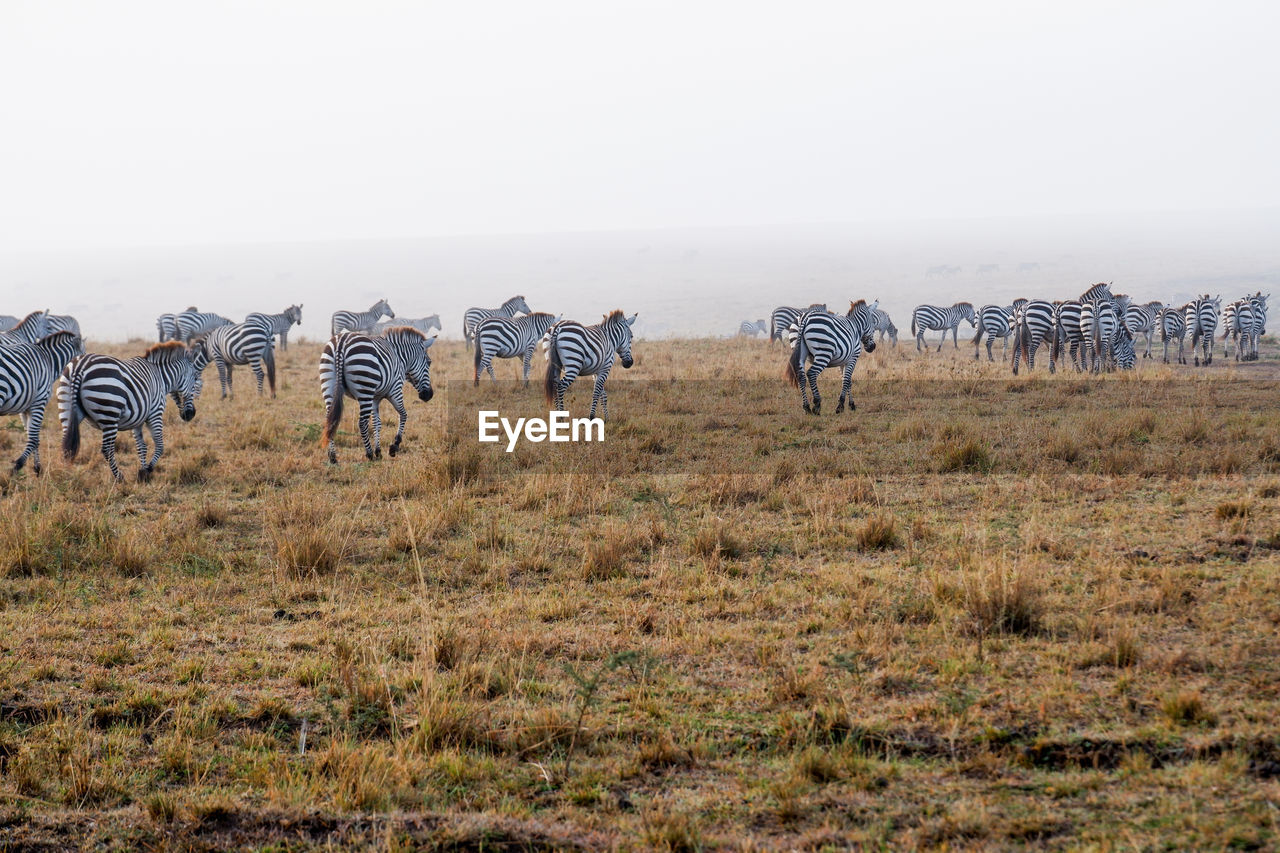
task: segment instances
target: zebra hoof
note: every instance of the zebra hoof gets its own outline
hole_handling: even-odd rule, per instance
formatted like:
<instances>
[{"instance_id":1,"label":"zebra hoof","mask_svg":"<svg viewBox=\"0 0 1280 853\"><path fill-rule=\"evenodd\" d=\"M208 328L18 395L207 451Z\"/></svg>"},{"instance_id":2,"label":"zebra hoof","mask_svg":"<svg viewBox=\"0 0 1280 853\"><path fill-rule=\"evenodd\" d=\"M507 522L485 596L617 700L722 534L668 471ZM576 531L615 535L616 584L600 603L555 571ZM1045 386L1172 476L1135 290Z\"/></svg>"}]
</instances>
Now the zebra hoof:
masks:
<instances>
[{"instance_id":1,"label":"zebra hoof","mask_svg":"<svg viewBox=\"0 0 1280 853\"><path fill-rule=\"evenodd\" d=\"M838 402L835 410L835 414L839 414L843 412L845 408L845 402L842 400Z\"/></svg>"},{"instance_id":2,"label":"zebra hoof","mask_svg":"<svg viewBox=\"0 0 1280 853\"><path fill-rule=\"evenodd\" d=\"M328 458L329 465L336 465L338 461L337 458L336 452L331 451L327 454Z\"/></svg>"},{"instance_id":3,"label":"zebra hoof","mask_svg":"<svg viewBox=\"0 0 1280 853\"><path fill-rule=\"evenodd\" d=\"M142 483L149 482L152 474L152 469L145 467L141 467L138 472L138 481Z\"/></svg>"},{"instance_id":4,"label":"zebra hoof","mask_svg":"<svg viewBox=\"0 0 1280 853\"><path fill-rule=\"evenodd\" d=\"M32 468L34 474L38 476L42 474L42 465L38 462L34 462Z\"/></svg>"},{"instance_id":5,"label":"zebra hoof","mask_svg":"<svg viewBox=\"0 0 1280 853\"><path fill-rule=\"evenodd\" d=\"M812 413L811 406L807 402L803 404L803 411L806 413Z\"/></svg>"},{"instance_id":6,"label":"zebra hoof","mask_svg":"<svg viewBox=\"0 0 1280 853\"><path fill-rule=\"evenodd\" d=\"M24 466L25 462L25 458L19 458L14 464L12 469L15 473L21 470ZM37 465L33 467L37 474L39 472L39 466Z\"/></svg>"},{"instance_id":7,"label":"zebra hoof","mask_svg":"<svg viewBox=\"0 0 1280 853\"><path fill-rule=\"evenodd\" d=\"M399 448L399 444L394 442L388 449L389 456L393 458L397 455Z\"/></svg>"}]
</instances>

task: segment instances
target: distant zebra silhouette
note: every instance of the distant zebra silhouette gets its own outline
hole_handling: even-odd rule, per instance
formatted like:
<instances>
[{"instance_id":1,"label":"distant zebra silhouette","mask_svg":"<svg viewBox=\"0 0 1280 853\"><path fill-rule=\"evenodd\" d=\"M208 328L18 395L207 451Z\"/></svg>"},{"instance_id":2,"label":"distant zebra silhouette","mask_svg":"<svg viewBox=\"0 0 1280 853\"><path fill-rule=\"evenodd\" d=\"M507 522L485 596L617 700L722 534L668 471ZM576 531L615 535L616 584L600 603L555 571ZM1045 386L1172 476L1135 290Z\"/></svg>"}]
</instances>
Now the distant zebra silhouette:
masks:
<instances>
[{"instance_id":1,"label":"distant zebra silhouette","mask_svg":"<svg viewBox=\"0 0 1280 853\"><path fill-rule=\"evenodd\" d=\"M972 341L975 346L975 360L980 359L981 342L984 335L987 335L986 345L989 361L994 361L992 349L995 338L1002 338L1002 361L1007 357L1008 341L1012 331L1013 308L990 304L982 307L978 312L977 331Z\"/></svg>"},{"instance_id":2,"label":"distant zebra silhouette","mask_svg":"<svg viewBox=\"0 0 1280 853\"><path fill-rule=\"evenodd\" d=\"M763 319L753 321L743 321L740 325L738 331L738 336L749 336L754 337L760 333L769 331L769 322Z\"/></svg>"},{"instance_id":3,"label":"distant zebra silhouette","mask_svg":"<svg viewBox=\"0 0 1280 853\"><path fill-rule=\"evenodd\" d=\"M981 275L990 273L999 272L1000 268L999 264L991 263L986 263L977 266L976 270L976 274Z\"/></svg>"},{"instance_id":4,"label":"distant zebra silhouette","mask_svg":"<svg viewBox=\"0 0 1280 853\"><path fill-rule=\"evenodd\" d=\"M472 347L475 337L475 328L481 321L490 317L498 316L513 317L518 313L529 314L530 310L523 296L517 295L505 301L502 305L495 309L489 309L476 307L468 308L464 315L464 337L468 348Z\"/></svg>"},{"instance_id":5,"label":"distant zebra silhouette","mask_svg":"<svg viewBox=\"0 0 1280 853\"><path fill-rule=\"evenodd\" d=\"M787 339L788 331L800 316L806 312L815 310L826 311L827 307L825 303L815 303L806 308L797 308L789 306L779 306L771 313L770 330L770 342L777 341L785 343Z\"/></svg>"},{"instance_id":6,"label":"distant zebra silhouette","mask_svg":"<svg viewBox=\"0 0 1280 853\"><path fill-rule=\"evenodd\" d=\"M536 312L518 318L498 317L485 318L475 329L474 384L478 385L481 374L487 370L491 378L496 381L492 365L493 358L522 358L522 375L525 386L528 387L532 358L538 343L559 318L548 313Z\"/></svg>"},{"instance_id":7,"label":"distant zebra silhouette","mask_svg":"<svg viewBox=\"0 0 1280 853\"><path fill-rule=\"evenodd\" d=\"M203 335L216 328L233 324L232 320L218 314L209 312L185 311L175 317L174 323L176 330L176 340L188 345L196 337Z\"/></svg>"},{"instance_id":8,"label":"distant zebra silhouette","mask_svg":"<svg viewBox=\"0 0 1280 853\"><path fill-rule=\"evenodd\" d=\"M968 321L975 329L977 324L973 305L968 302L959 302L947 308L930 305L921 305L916 307L912 315L911 331L917 342L917 350L921 351L926 330L942 330L942 335L937 351L940 352L948 332L952 332L954 345L958 350L958 326L961 321Z\"/></svg>"},{"instance_id":9,"label":"distant zebra silhouette","mask_svg":"<svg viewBox=\"0 0 1280 853\"><path fill-rule=\"evenodd\" d=\"M1017 272L1022 273L1034 271L1038 271L1041 265L1037 262L1020 262L1017 267Z\"/></svg>"},{"instance_id":10,"label":"distant zebra silhouette","mask_svg":"<svg viewBox=\"0 0 1280 853\"><path fill-rule=\"evenodd\" d=\"M876 349L873 312L878 308L878 302L868 306L864 299L851 303L847 315L841 316L825 311L812 311L801 317L790 329L791 351L784 375L792 385L800 389L803 411L816 415L820 413L821 399L816 378L828 367L842 367L841 393L835 410L837 414L843 411L847 400L851 412L857 408L850 394L852 374L862 352L872 352ZM811 391L812 407L807 396Z\"/></svg>"},{"instance_id":11,"label":"distant zebra silhouette","mask_svg":"<svg viewBox=\"0 0 1280 853\"><path fill-rule=\"evenodd\" d=\"M42 470L39 453L40 436L47 405L55 384L67 363L84 352L81 339L72 332L57 332L35 342L0 346L0 415L20 415L26 438L25 448L14 464L14 471L21 470L28 458L32 459L34 472L39 475Z\"/></svg>"},{"instance_id":12,"label":"distant zebra silhouette","mask_svg":"<svg viewBox=\"0 0 1280 853\"><path fill-rule=\"evenodd\" d=\"M589 417L594 419L599 403L603 418L608 419L608 401L605 384L616 357L626 370L633 365L632 347L633 339L632 327L638 315L627 318L621 310L615 310L603 318L602 323L590 326L567 320L554 324L549 331L546 346L549 363L544 383L544 393L548 403L554 403L556 411L563 411L565 393L578 376L596 375Z\"/></svg>"},{"instance_id":13,"label":"distant zebra silhouette","mask_svg":"<svg viewBox=\"0 0 1280 853\"><path fill-rule=\"evenodd\" d=\"M170 340L176 340L178 337L178 331L176 323L178 313L166 313L160 315L157 319L157 324L159 342L164 342ZM180 313L195 313L199 311L195 306L191 306Z\"/></svg>"},{"instance_id":14,"label":"distant zebra silhouette","mask_svg":"<svg viewBox=\"0 0 1280 853\"><path fill-rule=\"evenodd\" d=\"M947 276L954 275L960 272L962 267L950 265L937 265L926 268L926 277L943 276Z\"/></svg>"},{"instance_id":15,"label":"distant zebra silhouette","mask_svg":"<svg viewBox=\"0 0 1280 853\"><path fill-rule=\"evenodd\" d=\"M442 331L439 314L419 318L411 318L397 319L393 321L383 321L376 324L374 328L374 335L381 336L390 328L403 327L415 328L427 335L432 331Z\"/></svg>"},{"instance_id":16,"label":"distant zebra silhouette","mask_svg":"<svg viewBox=\"0 0 1280 853\"><path fill-rule=\"evenodd\" d=\"M898 340L898 330L896 326L892 321L888 313L877 307L872 310L874 327L877 334L877 343L882 343L886 335L890 338L892 345L896 348Z\"/></svg>"},{"instance_id":17,"label":"distant zebra silhouette","mask_svg":"<svg viewBox=\"0 0 1280 853\"><path fill-rule=\"evenodd\" d=\"M382 299L372 305L368 311L361 312L345 310L334 312L331 317L331 334L335 335L341 331L356 331L366 335L372 334L375 325L384 315L394 318L395 314L391 309L386 299Z\"/></svg>"}]
</instances>

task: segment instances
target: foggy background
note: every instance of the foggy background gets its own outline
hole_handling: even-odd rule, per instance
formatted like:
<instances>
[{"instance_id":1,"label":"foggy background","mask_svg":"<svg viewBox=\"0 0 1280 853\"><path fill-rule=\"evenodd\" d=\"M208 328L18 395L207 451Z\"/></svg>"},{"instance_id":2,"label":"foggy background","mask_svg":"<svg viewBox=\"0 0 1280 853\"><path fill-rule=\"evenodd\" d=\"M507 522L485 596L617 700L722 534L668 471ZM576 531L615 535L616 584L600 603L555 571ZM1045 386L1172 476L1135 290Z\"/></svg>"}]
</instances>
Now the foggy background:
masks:
<instances>
[{"instance_id":1,"label":"foggy background","mask_svg":"<svg viewBox=\"0 0 1280 853\"><path fill-rule=\"evenodd\" d=\"M232 316L304 303L304 336L322 337L333 309L365 307L384 295L401 316L441 313L447 336L458 337L462 309L524 294L533 308L593 320L612 307L641 312L642 335L723 334L781 304L880 298L904 332L917 301L1007 302L1015 296L1068 297L1101 280L1135 296L1179 301L1204 290L1230 297L1280 282L1280 176L1274 90L1280 67L1272 42L1280 16L1268 3L1105 3L902 3L499 3L46 3L5 1L0 12L0 314L45 308L76 313L89 337L153 336L155 314L195 305ZM939 263L962 267L955 275L925 277Z\"/></svg>"}]
</instances>

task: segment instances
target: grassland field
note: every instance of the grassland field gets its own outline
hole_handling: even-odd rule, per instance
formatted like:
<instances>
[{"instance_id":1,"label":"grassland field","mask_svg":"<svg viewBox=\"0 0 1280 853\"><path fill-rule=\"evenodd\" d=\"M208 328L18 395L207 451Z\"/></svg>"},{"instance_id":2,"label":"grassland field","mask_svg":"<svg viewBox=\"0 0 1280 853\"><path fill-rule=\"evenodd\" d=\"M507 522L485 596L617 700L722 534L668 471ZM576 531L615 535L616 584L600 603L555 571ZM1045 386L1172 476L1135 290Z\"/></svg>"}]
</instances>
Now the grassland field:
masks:
<instances>
[{"instance_id":1,"label":"grassland field","mask_svg":"<svg viewBox=\"0 0 1280 853\"><path fill-rule=\"evenodd\" d=\"M972 345L919 355L909 341L868 354L855 371L856 413L833 414L838 374L824 375L824 415L803 415L797 392L782 381L782 349L752 340L637 341L635 367L609 379L611 417L604 445L503 449L476 443L475 410L546 415L540 387L520 388L514 361L496 365L503 382L472 389L470 357L456 341L433 347L436 399L414 400L402 455L365 463L349 404L335 467L320 448L319 344L300 342L281 353L279 398L259 398L247 369L237 367L235 399L220 401L212 368L191 424L168 411L165 454L153 482L112 484L90 428L76 463L61 460L52 407L43 446L45 474L0 474L0 848L28 849L843 849L847 848L1272 849L1279 845L1280 755L1280 352L1266 339L1261 362L1240 365L1218 353L1207 369L1142 362L1133 373L1048 376L1044 354L1030 375L972 358ZM16 418L0 420L0 450L15 458L22 442ZM585 413L591 386L580 380L568 397L574 414ZM99 351L139 354L139 341Z\"/></svg>"}]
</instances>

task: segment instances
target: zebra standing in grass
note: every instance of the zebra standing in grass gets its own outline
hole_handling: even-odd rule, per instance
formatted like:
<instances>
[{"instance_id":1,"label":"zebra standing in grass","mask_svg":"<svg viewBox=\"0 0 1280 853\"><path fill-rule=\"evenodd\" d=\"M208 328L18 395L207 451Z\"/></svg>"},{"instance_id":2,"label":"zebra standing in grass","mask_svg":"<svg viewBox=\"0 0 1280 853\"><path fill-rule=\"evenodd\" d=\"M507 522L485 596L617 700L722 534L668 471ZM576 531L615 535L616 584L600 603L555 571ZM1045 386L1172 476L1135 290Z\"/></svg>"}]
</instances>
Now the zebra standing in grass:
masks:
<instances>
[{"instance_id":1,"label":"zebra standing in grass","mask_svg":"<svg viewBox=\"0 0 1280 853\"><path fill-rule=\"evenodd\" d=\"M1203 353L1203 363L1206 367L1212 363L1212 342L1216 332L1219 306L1221 301L1220 297L1212 299L1206 294L1186 305L1185 314L1187 329L1191 336L1191 345L1194 366L1201 366L1202 358L1196 351L1198 343Z\"/></svg>"},{"instance_id":2,"label":"zebra standing in grass","mask_svg":"<svg viewBox=\"0 0 1280 853\"><path fill-rule=\"evenodd\" d=\"M975 347L975 360L980 359L981 342L984 334L987 336L986 345L989 361L994 361L992 350L994 340L998 337L1003 340L1002 361L1007 357L1008 339L1012 331L1013 306L1006 307L990 304L982 307L978 313L977 332L973 340Z\"/></svg>"},{"instance_id":3,"label":"zebra standing in grass","mask_svg":"<svg viewBox=\"0 0 1280 853\"><path fill-rule=\"evenodd\" d=\"M1260 337L1266 333L1266 319L1267 315L1266 304L1269 294L1265 296L1259 290L1255 295L1247 298L1252 308L1252 326L1250 330L1250 350L1246 355L1249 360L1257 360L1259 356L1258 350Z\"/></svg>"},{"instance_id":4,"label":"zebra standing in grass","mask_svg":"<svg viewBox=\"0 0 1280 853\"><path fill-rule=\"evenodd\" d=\"M1084 342L1083 361L1086 369L1094 373L1104 370L1109 371L1113 369L1114 353L1114 343L1118 330L1122 325L1115 307L1109 300L1099 300L1081 303L1080 328Z\"/></svg>"},{"instance_id":5,"label":"zebra standing in grass","mask_svg":"<svg viewBox=\"0 0 1280 853\"><path fill-rule=\"evenodd\" d=\"M621 310L615 310L604 317L600 324L589 326L573 321L560 321L552 326L547 334L546 351L549 363L544 383L544 393L547 401L554 404L556 411L564 411L565 393L578 376L596 375L589 417L594 420L598 403L602 408L602 418L608 419L608 399L604 386L616 357L627 370L633 365L632 345L633 339L632 327L638 315L634 314L628 319Z\"/></svg>"},{"instance_id":6,"label":"zebra standing in grass","mask_svg":"<svg viewBox=\"0 0 1280 853\"><path fill-rule=\"evenodd\" d=\"M48 402L57 379L67 363L84 352L81 339L72 332L58 332L45 337L34 343L0 347L0 415L20 415L27 439L24 451L14 463L13 470L20 470L28 458L32 458L34 472L40 475L42 468L39 455L40 435Z\"/></svg>"},{"instance_id":7,"label":"zebra standing in grass","mask_svg":"<svg viewBox=\"0 0 1280 853\"><path fill-rule=\"evenodd\" d=\"M763 332L768 332L769 328L769 322L763 319L753 321L743 321L740 325L738 331L738 336L749 336L754 337Z\"/></svg>"},{"instance_id":8,"label":"zebra standing in grass","mask_svg":"<svg viewBox=\"0 0 1280 853\"><path fill-rule=\"evenodd\" d=\"M1082 303L1076 300L1068 300L1055 303L1049 367L1051 374L1056 372L1056 366L1062 355L1063 347L1067 348L1073 366L1078 372L1083 369L1084 363L1082 356L1085 349L1085 343L1081 325Z\"/></svg>"},{"instance_id":9,"label":"zebra standing in grass","mask_svg":"<svg viewBox=\"0 0 1280 853\"><path fill-rule=\"evenodd\" d=\"M1111 345L1111 351L1115 365L1122 370L1133 370L1136 364L1135 340L1123 323L1118 323Z\"/></svg>"},{"instance_id":10,"label":"zebra standing in grass","mask_svg":"<svg viewBox=\"0 0 1280 853\"><path fill-rule=\"evenodd\" d=\"M890 338L892 345L896 348L898 339L897 336L898 331L896 326L892 321L889 314L881 309L875 308L872 313L873 315L873 320L877 334L877 342L882 344L886 335Z\"/></svg>"},{"instance_id":11,"label":"zebra standing in grass","mask_svg":"<svg viewBox=\"0 0 1280 853\"><path fill-rule=\"evenodd\" d=\"M796 308L788 306L780 306L774 309L771 315L770 332L770 343L776 340L786 343L789 329L804 314L811 311L826 311L828 306L824 303L815 303L806 308Z\"/></svg>"},{"instance_id":12,"label":"zebra standing in grass","mask_svg":"<svg viewBox=\"0 0 1280 853\"><path fill-rule=\"evenodd\" d=\"M382 336L388 329L398 327L406 327L414 328L428 335L434 330L439 332L442 328L439 315L437 314L420 318L412 319L398 319L394 321L382 321L375 325L373 335Z\"/></svg>"},{"instance_id":13,"label":"zebra standing in grass","mask_svg":"<svg viewBox=\"0 0 1280 853\"><path fill-rule=\"evenodd\" d=\"M1240 361L1242 354L1248 349L1248 338L1253 325L1252 304L1246 299L1242 299L1225 306L1222 312L1223 341L1224 345L1224 358L1230 354L1227 342L1231 338L1236 350L1236 361Z\"/></svg>"},{"instance_id":14,"label":"zebra standing in grass","mask_svg":"<svg viewBox=\"0 0 1280 853\"><path fill-rule=\"evenodd\" d=\"M942 337L937 351L940 352L948 331L952 333L954 346L958 349L958 326L961 321L967 321L976 329L977 323L973 305L968 302L959 302L948 308L930 305L922 305L915 308L912 315L911 331L917 342L917 350L921 351L926 330L942 330Z\"/></svg>"},{"instance_id":15,"label":"zebra standing in grass","mask_svg":"<svg viewBox=\"0 0 1280 853\"><path fill-rule=\"evenodd\" d=\"M1165 307L1158 314L1157 321L1164 349L1163 363L1169 364L1169 341L1176 339L1178 344L1178 364L1186 364L1184 352L1184 343L1187 329L1186 322L1186 305L1178 307Z\"/></svg>"},{"instance_id":16,"label":"zebra standing in grass","mask_svg":"<svg viewBox=\"0 0 1280 853\"><path fill-rule=\"evenodd\" d=\"M210 362L215 364L220 379L222 400L232 395L232 366L248 364L256 375L258 394L263 394L264 365L272 399L276 397L275 383L274 328L269 316L261 314L250 314L245 322L216 328L204 336L193 341L192 345L196 352L196 365L199 373ZM202 391L203 378L197 383L196 396Z\"/></svg>"},{"instance_id":17,"label":"zebra standing in grass","mask_svg":"<svg viewBox=\"0 0 1280 853\"><path fill-rule=\"evenodd\" d=\"M361 312L342 310L333 313L331 317L331 334L335 335L341 331L355 331L367 335L371 335L376 324L384 315L395 319L395 315L386 299L382 299L372 305L368 311Z\"/></svg>"},{"instance_id":18,"label":"zebra standing in grass","mask_svg":"<svg viewBox=\"0 0 1280 853\"><path fill-rule=\"evenodd\" d=\"M468 348L472 347L475 337L475 330L479 323L487 318L500 316L510 318L519 313L529 314L530 310L523 296L517 295L505 301L502 305L495 309L489 309L476 307L468 308L464 315L464 337Z\"/></svg>"},{"instance_id":19,"label":"zebra standing in grass","mask_svg":"<svg viewBox=\"0 0 1280 853\"><path fill-rule=\"evenodd\" d=\"M1123 324L1135 341L1138 335L1143 335L1146 340L1146 347L1142 358L1152 358L1151 349L1156 329L1156 318L1164 307L1163 303L1155 300L1142 305L1129 305L1123 315Z\"/></svg>"},{"instance_id":20,"label":"zebra standing in grass","mask_svg":"<svg viewBox=\"0 0 1280 853\"><path fill-rule=\"evenodd\" d=\"M523 358L522 374L525 386L528 387L532 358L538 343L559 318L545 312L535 312L518 318L492 317L484 319L475 327L474 384L478 386L481 374L487 370L492 380L497 381L492 366L493 358Z\"/></svg>"},{"instance_id":21,"label":"zebra standing in grass","mask_svg":"<svg viewBox=\"0 0 1280 853\"><path fill-rule=\"evenodd\" d=\"M28 343L33 343L48 335L48 310L29 313L11 329L0 333L0 345L10 345Z\"/></svg>"},{"instance_id":22,"label":"zebra standing in grass","mask_svg":"<svg viewBox=\"0 0 1280 853\"><path fill-rule=\"evenodd\" d=\"M321 357L319 373L321 389L326 408L326 421L323 439L330 464L338 463L333 439L342 418L344 397L349 396L359 405L358 428L368 460L383 457L380 441L381 423L379 404L385 399L391 402L399 417L398 431L388 450L390 456L396 456L401 446L407 420L403 391L405 380L417 390L420 401L429 401L433 395L430 375L431 359L428 351L436 339L408 326L388 330L381 338L350 331L339 332L327 342Z\"/></svg>"},{"instance_id":23,"label":"zebra standing in grass","mask_svg":"<svg viewBox=\"0 0 1280 853\"><path fill-rule=\"evenodd\" d=\"M291 326L301 324L302 314L302 303L290 306L280 313L274 314L269 314L258 312L251 313L246 318L246 322L253 320L257 322L266 322L270 325L272 337L279 335L280 348L282 351L287 350L287 335Z\"/></svg>"},{"instance_id":24,"label":"zebra standing in grass","mask_svg":"<svg viewBox=\"0 0 1280 853\"><path fill-rule=\"evenodd\" d=\"M816 379L822 371L831 366L842 368L842 386L836 409L837 414L843 411L847 400L851 412L857 408L850 394L852 374L861 353L874 351L876 344L873 312L878 308L878 302L869 306L863 299L850 304L850 309L844 317L824 311L809 312L792 325L789 335L792 349L787 363L785 376L792 385L800 388L803 410L816 415L820 413L821 399ZM811 391L813 400L811 408L806 391Z\"/></svg>"},{"instance_id":25,"label":"zebra standing in grass","mask_svg":"<svg viewBox=\"0 0 1280 853\"><path fill-rule=\"evenodd\" d=\"M102 452L116 481L124 480L115 462L117 431L132 429L140 462L139 481L149 480L163 451L163 418L166 396L171 394L179 405L182 419L189 422L195 415L194 397L198 374L188 348L180 342L170 341L153 345L140 357L124 360L96 354L83 355L70 362L63 371L57 393L63 434L63 454L68 461L74 460L80 447L80 420L87 420L102 431ZM154 445L154 455L148 460L143 426L149 429Z\"/></svg>"},{"instance_id":26,"label":"zebra standing in grass","mask_svg":"<svg viewBox=\"0 0 1280 853\"><path fill-rule=\"evenodd\" d=\"M1014 347L1012 363L1013 375L1018 375L1020 359L1025 359L1029 370L1034 368L1034 356L1041 344L1047 340L1054 327L1055 306L1051 303L1043 300L1017 300L1014 304Z\"/></svg>"},{"instance_id":27,"label":"zebra standing in grass","mask_svg":"<svg viewBox=\"0 0 1280 853\"><path fill-rule=\"evenodd\" d=\"M176 322L178 314L172 313L160 314L157 320L158 337L160 342L178 339L178 330ZM199 309L194 306L189 306L183 313L197 313Z\"/></svg>"},{"instance_id":28,"label":"zebra standing in grass","mask_svg":"<svg viewBox=\"0 0 1280 853\"><path fill-rule=\"evenodd\" d=\"M189 344L194 338L206 334L216 328L233 324L232 320L212 312L184 311L177 315L174 320L176 335L174 339L184 344Z\"/></svg>"}]
</instances>

